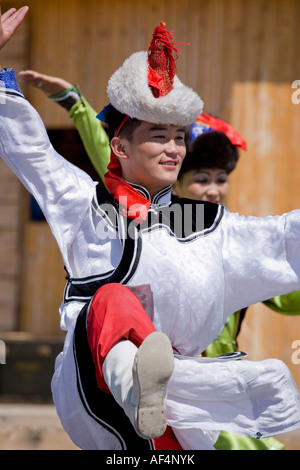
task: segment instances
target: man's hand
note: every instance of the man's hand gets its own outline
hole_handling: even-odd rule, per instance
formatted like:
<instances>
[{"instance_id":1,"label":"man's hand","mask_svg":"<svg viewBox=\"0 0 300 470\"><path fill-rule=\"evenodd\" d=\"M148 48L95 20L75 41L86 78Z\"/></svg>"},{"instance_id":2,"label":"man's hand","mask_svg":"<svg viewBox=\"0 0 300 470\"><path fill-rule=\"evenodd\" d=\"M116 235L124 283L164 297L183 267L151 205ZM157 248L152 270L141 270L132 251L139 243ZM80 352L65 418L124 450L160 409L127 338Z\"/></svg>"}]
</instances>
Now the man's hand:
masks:
<instances>
[{"instance_id":1,"label":"man's hand","mask_svg":"<svg viewBox=\"0 0 300 470\"><path fill-rule=\"evenodd\" d=\"M17 28L23 20L29 8L29 7L25 6L18 9L12 8L7 11L2 15L1 12L1 7L0 10L0 50L11 37Z\"/></svg>"},{"instance_id":2,"label":"man's hand","mask_svg":"<svg viewBox=\"0 0 300 470\"><path fill-rule=\"evenodd\" d=\"M58 77L54 77L46 75L30 70L22 71L19 74L21 81L29 84L36 87L40 88L47 96L56 95L63 91L67 89L72 88L72 84Z\"/></svg>"}]
</instances>

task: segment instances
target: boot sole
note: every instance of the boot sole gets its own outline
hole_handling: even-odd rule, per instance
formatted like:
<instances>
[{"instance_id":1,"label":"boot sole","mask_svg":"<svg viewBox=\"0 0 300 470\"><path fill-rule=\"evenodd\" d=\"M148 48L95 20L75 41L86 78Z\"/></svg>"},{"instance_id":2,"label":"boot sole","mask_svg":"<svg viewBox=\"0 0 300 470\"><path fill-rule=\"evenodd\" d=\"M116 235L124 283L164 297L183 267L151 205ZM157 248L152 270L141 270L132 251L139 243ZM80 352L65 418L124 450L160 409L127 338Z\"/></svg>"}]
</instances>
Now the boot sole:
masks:
<instances>
[{"instance_id":1,"label":"boot sole","mask_svg":"<svg viewBox=\"0 0 300 470\"><path fill-rule=\"evenodd\" d=\"M136 355L133 367L133 386L139 394L139 402L136 419L136 430L139 435L146 439L158 438L165 432L167 425L166 411L164 401L167 384L172 374L174 367L174 362L172 346L168 338L165 334L158 332L154 332L145 339L140 347Z\"/></svg>"}]
</instances>

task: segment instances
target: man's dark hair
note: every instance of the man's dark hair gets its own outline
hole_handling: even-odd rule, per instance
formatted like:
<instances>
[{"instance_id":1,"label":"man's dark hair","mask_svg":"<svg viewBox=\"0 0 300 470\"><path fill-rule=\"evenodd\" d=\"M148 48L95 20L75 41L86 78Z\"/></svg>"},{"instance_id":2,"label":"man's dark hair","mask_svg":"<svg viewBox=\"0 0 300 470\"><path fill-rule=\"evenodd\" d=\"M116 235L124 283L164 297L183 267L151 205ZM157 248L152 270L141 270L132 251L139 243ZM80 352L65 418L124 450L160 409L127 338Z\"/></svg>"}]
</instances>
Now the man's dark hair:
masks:
<instances>
[{"instance_id":1,"label":"man's dark hair","mask_svg":"<svg viewBox=\"0 0 300 470\"><path fill-rule=\"evenodd\" d=\"M111 106L107 112L106 118L106 122L108 126L108 135L110 141L115 135L126 115L121 113ZM141 121L135 118L130 118L130 116L122 128L119 134L120 137L123 137L130 141L132 140L132 136L133 132L141 123Z\"/></svg>"}]
</instances>

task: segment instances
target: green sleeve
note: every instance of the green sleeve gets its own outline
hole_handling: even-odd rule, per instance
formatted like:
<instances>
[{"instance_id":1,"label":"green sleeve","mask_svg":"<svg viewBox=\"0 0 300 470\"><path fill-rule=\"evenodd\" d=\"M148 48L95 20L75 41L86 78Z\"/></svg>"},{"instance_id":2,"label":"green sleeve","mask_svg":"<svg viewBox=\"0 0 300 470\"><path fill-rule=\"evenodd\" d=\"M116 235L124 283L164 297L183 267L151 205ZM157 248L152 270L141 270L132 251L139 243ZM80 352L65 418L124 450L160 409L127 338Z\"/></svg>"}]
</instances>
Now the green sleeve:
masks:
<instances>
[{"instance_id":1,"label":"green sleeve","mask_svg":"<svg viewBox=\"0 0 300 470\"><path fill-rule=\"evenodd\" d=\"M241 311L239 311L229 316L229 317L221 332L214 342L210 345L207 348L202 354L203 356L214 357L230 352L237 351L237 344L236 340L240 323ZM266 306L279 313L287 315L300 315L300 289L287 294L278 296L263 302Z\"/></svg>"},{"instance_id":2,"label":"green sleeve","mask_svg":"<svg viewBox=\"0 0 300 470\"><path fill-rule=\"evenodd\" d=\"M300 290L297 290L290 293L278 296L263 302L267 306L273 310L279 313L287 315L300 315Z\"/></svg>"},{"instance_id":3,"label":"green sleeve","mask_svg":"<svg viewBox=\"0 0 300 470\"><path fill-rule=\"evenodd\" d=\"M82 96L81 99L74 104L69 112L69 116L73 119L75 127L78 131L86 151L93 165L103 182L104 182L104 175L107 171L107 167L110 160L110 148L108 136L105 130L98 119L96 117L96 112Z\"/></svg>"},{"instance_id":4,"label":"green sleeve","mask_svg":"<svg viewBox=\"0 0 300 470\"><path fill-rule=\"evenodd\" d=\"M210 344L202 354L203 356L210 357L216 357L228 353L232 352L237 351L237 343L236 341L237 331L240 320L241 311L238 311L229 316L227 321L222 330L214 342Z\"/></svg>"}]
</instances>

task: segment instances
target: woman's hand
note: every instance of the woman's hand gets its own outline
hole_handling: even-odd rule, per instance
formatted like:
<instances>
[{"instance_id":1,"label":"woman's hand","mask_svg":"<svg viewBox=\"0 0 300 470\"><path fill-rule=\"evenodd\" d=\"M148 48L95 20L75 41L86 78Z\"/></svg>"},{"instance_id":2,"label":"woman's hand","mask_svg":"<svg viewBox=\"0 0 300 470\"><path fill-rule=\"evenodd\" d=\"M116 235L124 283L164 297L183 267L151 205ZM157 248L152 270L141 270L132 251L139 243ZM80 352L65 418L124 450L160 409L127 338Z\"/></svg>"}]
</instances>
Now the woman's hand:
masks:
<instances>
[{"instance_id":1,"label":"woman's hand","mask_svg":"<svg viewBox=\"0 0 300 470\"><path fill-rule=\"evenodd\" d=\"M62 78L49 76L35 71L29 70L21 71L19 74L21 81L29 84L35 87L39 88L48 96L55 95L67 89L72 88L73 85Z\"/></svg>"},{"instance_id":2,"label":"woman's hand","mask_svg":"<svg viewBox=\"0 0 300 470\"><path fill-rule=\"evenodd\" d=\"M29 8L29 7L25 6L18 9L12 8L7 11L3 14L1 14L1 7L0 10L0 50L5 45L14 33L17 28L23 20Z\"/></svg>"}]
</instances>

